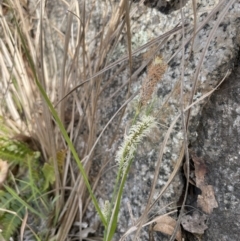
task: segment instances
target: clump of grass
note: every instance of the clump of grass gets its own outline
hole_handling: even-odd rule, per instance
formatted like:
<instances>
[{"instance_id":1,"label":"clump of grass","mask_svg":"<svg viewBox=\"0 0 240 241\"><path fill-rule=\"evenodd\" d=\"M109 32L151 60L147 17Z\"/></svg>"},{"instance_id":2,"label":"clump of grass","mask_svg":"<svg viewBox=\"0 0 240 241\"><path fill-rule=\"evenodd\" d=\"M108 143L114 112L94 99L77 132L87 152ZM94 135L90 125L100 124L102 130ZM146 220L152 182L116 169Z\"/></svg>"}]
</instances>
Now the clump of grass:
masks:
<instances>
[{"instance_id":1,"label":"clump of grass","mask_svg":"<svg viewBox=\"0 0 240 241\"><path fill-rule=\"evenodd\" d=\"M94 137L97 132L96 124L94 121L98 104L98 97L102 91L100 87L101 77L97 78L98 72L104 65L108 55L113 50L109 47L112 42L117 42L119 36L116 32L114 27L124 23L121 16L125 14L124 1L121 1L109 21L110 27L102 33L100 46L98 50L102 57L95 62L90 62L85 43L85 39L80 39L76 46L76 59L78 51L82 53L82 70L79 77L85 80L90 76L96 74L95 79L91 78L87 81L90 85L84 85L80 91L82 99L74 98L74 102L80 110L80 126L87 124L89 132L89 136L87 146L91 147L81 153L87 157L86 166L83 165L73 143L74 138L73 131L77 133L82 128L74 129L72 122L68 129L71 134L67 133L65 125L64 107L68 100L61 101L70 87L66 84L72 73L66 71L68 47L70 40L70 30L73 23L73 15L69 11L69 26L66 36L66 42L64 52L64 64L62 68L60 85L56 85L56 80L50 81L50 74L46 66L42 36L43 14L42 10L43 6L40 3L40 18L38 26L40 32L38 41L34 42L28 34L26 16L21 5L14 2L7 6L7 12L11 12L15 15L9 23L2 18L2 27L6 30L2 47L7 63L2 59L3 76L4 82L6 102L1 107L1 117L5 116L3 126L10 127L10 132L4 135L26 134L40 143L39 150L41 154L42 166L36 165L41 170L40 175L47 180L42 183L42 188L37 187L32 171L28 177L31 185L23 187L29 189L35 199L39 199L50 188L53 192L51 207L51 211L47 212L51 218L46 222L47 217L38 215L39 223L48 223L51 232L43 233L41 237L47 237L61 241L67 238L75 221L78 212L80 216L78 220L82 220L83 211L76 208L80 200L84 205L87 188L105 229L104 240L111 240L115 232L117 224L121 198L125 182L138 145L142 140L156 124L155 119L150 116L143 116L138 122L134 123L117 154L116 159L119 165L119 170L116 180L112 202L104 209L109 209L109 212L102 210L99 205L88 180L88 175L91 164L91 153L95 143ZM155 58L148 71L148 80L144 85L142 104L146 105L151 96L157 81L161 79L164 71L164 66L159 59ZM17 191L6 185L5 187L9 194L19 205L21 213L16 210L18 221L23 219L27 212L33 212L26 203L24 196L17 200ZM68 148L68 159L64 162L59 160L58 155L64 146ZM79 170L77 177L73 173L73 165L70 160L70 151ZM53 106L52 101L60 100L56 110ZM79 33L86 32L86 25L83 29L79 28ZM70 183L72 190L69 192L65 190ZM18 29L13 30L11 26L13 22ZM87 19L81 19L80 24L84 24ZM71 109L72 115L75 118L75 110ZM37 64L42 67L41 71L37 68ZM51 62L56 63L54 55ZM72 59L72 68L76 60ZM129 53L131 56L131 46L129 46ZM80 11L85 12L84 6ZM39 103L36 107L35 99ZM16 232L17 224L13 230ZM119 34L122 28L118 28ZM41 56L40 60L35 56ZM82 118L82 112L86 114ZM38 211L41 212L41 204ZM130 27L128 18L128 29ZM75 196L77 192L79 199ZM9 212L12 208L8 206ZM86 100L91 100L89 104ZM84 105L84 109L79 108ZM58 137L62 135L62 140ZM15 161L11 158L10 162ZM40 44L35 46L36 42Z\"/></svg>"},{"instance_id":2,"label":"clump of grass","mask_svg":"<svg viewBox=\"0 0 240 241\"><path fill-rule=\"evenodd\" d=\"M85 80L90 77L96 75L106 62L108 54L112 51L113 42L117 43L122 27L116 30L115 26L119 26L124 23L122 16L125 14L125 9L124 1L119 2L119 7L114 8L114 12L110 18L109 25L101 34L99 48L94 50L94 54L98 53L102 57L90 62L91 54L86 47L86 38L87 26L86 22L90 21L89 15L84 18L86 11L85 6L74 5L68 6L71 10L68 14L68 28L66 32L62 67L56 66L56 56L52 55L49 62L45 56L46 50L44 46L44 17L48 18L44 14L42 2L34 9L39 17L35 26L37 30L35 38L29 34L29 24L27 12L20 2L10 1L8 5L4 5L4 16L1 20L1 28L4 29L1 44L1 50L4 54L1 60L3 84L1 95L5 97L1 104L1 110L0 114L3 119L3 128L8 127L9 132L3 136L13 136L17 134L27 135L39 142L39 149L42 163L40 175L49 182L43 184L43 189L38 189L34 181L34 175L29 175L31 186L25 186L31 189L36 199L36 192L41 196L50 188L52 192L52 212L50 221L46 222L45 217L39 215L40 222L48 223L48 229L52 231L46 235L51 239L64 240L68 237L77 216L81 222L83 215L83 211L86 207L77 208L79 201L85 205L86 193L87 188L104 226L108 227L113 223L107 224L89 183L88 176L92 160L91 149L94 144L97 131L95 120L101 87L101 76L90 79L80 90L81 100L76 95L73 100L73 106L70 112L75 118L75 110L74 106L78 106L80 119L78 128L74 129L73 122L66 128L64 112L68 99L61 101L70 88L75 83L67 84L75 70L75 63L79 61L82 65L77 78ZM87 148L81 152L82 158L87 160L84 167L73 145L74 139L83 127L88 131ZM81 16L78 25L78 36L84 36L76 41L70 37L71 30L76 23L73 16ZM32 211L22 197L19 201L22 212L18 220L22 220L25 214ZM64 147L68 148L67 160L63 162L58 160L58 154ZM60 81L56 81L58 69L62 69ZM9 189L13 198L17 197L15 189ZM53 76L47 67L49 63L53 67ZM59 103L56 110L53 106L52 101ZM75 51L73 59L67 58L72 55L71 50ZM70 50L70 41L76 45ZM74 163L70 159L70 150L74 159ZM60 33L55 29L51 28L56 34ZM71 71L66 71L68 63ZM74 166L79 168L77 175ZM66 190L69 184L71 187L70 191ZM5 182L5 190L9 186ZM26 216L26 226L29 221ZM9 162L14 162L13 158Z\"/></svg>"}]
</instances>

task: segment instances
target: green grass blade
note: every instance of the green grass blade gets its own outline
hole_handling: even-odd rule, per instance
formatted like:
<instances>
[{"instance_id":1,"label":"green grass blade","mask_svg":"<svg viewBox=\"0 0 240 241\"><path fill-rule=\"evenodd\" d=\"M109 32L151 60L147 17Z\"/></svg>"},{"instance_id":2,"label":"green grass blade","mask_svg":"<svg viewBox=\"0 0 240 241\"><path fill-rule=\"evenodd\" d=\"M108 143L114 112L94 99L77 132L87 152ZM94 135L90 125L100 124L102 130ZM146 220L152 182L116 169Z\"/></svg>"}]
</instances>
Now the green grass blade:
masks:
<instances>
[{"instance_id":1,"label":"green grass blade","mask_svg":"<svg viewBox=\"0 0 240 241\"><path fill-rule=\"evenodd\" d=\"M42 214L38 212L33 208L26 202L20 197L19 196L13 189L8 186L4 186L7 191L11 194L14 199L15 199L20 203L27 208L33 213L42 218L44 218L44 214L43 216Z\"/></svg>"},{"instance_id":2,"label":"green grass blade","mask_svg":"<svg viewBox=\"0 0 240 241\"><path fill-rule=\"evenodd\" d=\"M119 189L114 207L112 211L111 217L109 222L108 225L106 232L106 237L105 235L104 241L111 241L115 233L117 227L119 211L120 207L121 200L123 192L123 191L127 177L128 174L132 163L132 159L130 163L129 163L127 168L126 171L125 171L120 184Z\"/></svg>"}]
</instances>

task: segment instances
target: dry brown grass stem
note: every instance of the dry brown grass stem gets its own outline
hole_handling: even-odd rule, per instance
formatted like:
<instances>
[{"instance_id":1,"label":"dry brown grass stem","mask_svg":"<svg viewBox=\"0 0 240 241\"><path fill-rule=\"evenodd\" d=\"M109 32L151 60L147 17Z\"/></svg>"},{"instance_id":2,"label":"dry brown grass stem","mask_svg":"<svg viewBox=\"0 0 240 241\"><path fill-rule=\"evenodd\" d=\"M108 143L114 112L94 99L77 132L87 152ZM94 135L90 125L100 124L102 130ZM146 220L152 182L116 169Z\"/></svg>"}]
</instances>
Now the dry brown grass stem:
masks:
<instances>
[{"instance_id":1,"label":"dry brown grass stem","mask_svg":"<svg viewBox=\"0 0 240 241\"><path fill-rule=\"evenodd\" d=\"M64 99L68 97L70 95L80 87L87 83L91 80L102 74L118 65L127 60L128 60L129 57L130 56L126 55L117 60L95 73L90 77L85 80L81 83L77 85L70 91L60 100L56 103L56 106ZM176 27L161 35L157 37L145 44L140 47L134 51L133 51L132 55L136 55L140 53L140 52L157 44L159 44L159 42L163 40L163 41L174 34L175 34L181 30L181 26L176 26ZM141 65L141 70L145 68L151 60L150 58L148 61L144 62L142 66ZM168 63L169 63L171 59L169 59ZM135 71L139 73L141 71Z\"/></svg>"},{"instance_id":2,"label":"dry brown grass stem","mask_svg":"<svg viewBox=\"0 0 240 241\"><path fill-rule=\"evenodd\" d=\"M88 174L91 166L91 162L93 155L94 145L99 142L95 139L97 129L96 124L96 114L98 106L98 100L102 91L101 84L102 80L101 76L95 74L104 66L108 52L112 50L110 48L112 40L117 41L117 39L120 35L121 28L116 28L120 23L122 21L122 17L124 13L124 1L121 1L116 9L112 11L112 16L109 21L107 27L103 26L103 27L99 34L100 40L100 44L96 52L100 53L93 63L90 60L90 55L88 52L84 37L86 33L86 29L84 32L84 27L82 27L83 31L82 45L83 53L82 61L83 63L83 72L82 79L88 79L89 75L94 77L90 79L89 84L84 85L82 86L84 91L82 100L80 102L84 103L85 109L82 111L86 113L86 120L81 124L86 123L89 131L88 135L87 144L88 148L84 150L83 156L87 157L84 162L85 170ZM82 215L87 207L89 201L85 202L86 194L85 190L85 186L83 182L79 176L75 181L73 190L70 195L66 204L66 207L70 207L68 209L64 208L64 212L62 213L60 217L63 217L60 228L58 234L59 240L65 240L66 235L69 231L77 213L79 214L78 217L80 221L82 219ZM80 12L81 20L81 25L84 25L85 8L83 5ZM76 209L76 205L77 207L81 197L82 209ZM76 198L76 193L78 193L79 198ZM109 85L105 82L105 86ZM103 14L103 18L105 18L104 13Z\"/></svg>"}]
</instances>

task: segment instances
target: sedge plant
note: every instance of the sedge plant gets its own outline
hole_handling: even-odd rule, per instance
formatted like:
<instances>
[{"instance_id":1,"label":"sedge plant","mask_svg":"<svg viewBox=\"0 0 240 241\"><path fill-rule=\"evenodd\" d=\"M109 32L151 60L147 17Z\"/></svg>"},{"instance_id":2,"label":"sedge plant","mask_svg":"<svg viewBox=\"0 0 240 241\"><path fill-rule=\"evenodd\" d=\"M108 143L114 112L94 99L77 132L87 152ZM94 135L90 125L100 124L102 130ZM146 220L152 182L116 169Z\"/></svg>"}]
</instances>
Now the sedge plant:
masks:
<instances>
[{"instance_id":1,"label":"sedge plant","mask_svg":"<svg viewBox=\"0 0 240 241\"><path fill-rule=\"evenodd\" d=\"M104 241L108 241L112 240L114 234L117 226L119 212L121 199L125 183L133 160L138 146L146 135L155 127L157 126L155 119L151 116L144 115L138 122L132 125L127 136L125 136L124 140L117 153L116 157L116 161L118 165L118 171L116 179L115 187L114 188L112 200L110 205L108 205L109 209L107 217L107 227L104 233Z\"/></svg>"}]
</instances>

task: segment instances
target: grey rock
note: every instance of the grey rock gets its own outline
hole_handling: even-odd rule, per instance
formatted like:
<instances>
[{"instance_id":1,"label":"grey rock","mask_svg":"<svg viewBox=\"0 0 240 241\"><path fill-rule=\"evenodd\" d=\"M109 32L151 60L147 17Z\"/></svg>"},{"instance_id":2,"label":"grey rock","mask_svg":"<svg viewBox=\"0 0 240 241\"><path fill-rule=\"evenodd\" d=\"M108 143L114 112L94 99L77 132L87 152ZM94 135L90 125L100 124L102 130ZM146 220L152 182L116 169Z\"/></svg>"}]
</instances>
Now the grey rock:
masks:
<instances>
[{"instance_id":1,"label":"grey rock","mask_svg":"<svg viewBox=\"0 0 240 241\"><path fill-rule=\"evenodd\" d=\"M162 55L166 63L172 55L178 52L173 59L169 62L169 66L163 78L158 84L157 89L153 97L154 101L153 114L159 123L166 127L160 126L158 133L156 131L154 140L148 141L147 139L142 143L131 168L129 177L126 184L119 219L119 223L116 236L114 240L118 240L125 231L133 225L127 205L129 202L134 216L137 220L142 214L146 205L156 166L159 156L159 150L168 127L180 113L179 84L181 73L181 43L182 37L181 33L177 33L162 44L157 52ZM197 80L196 91L193 97L194 102L216 86L225 75L228 69L232 67L231 64L237 57L239 45L239 20L238 15L240 10L240 6L238 2L233 5L226 6L229 1L226 1L220 9L197 34L192 51L190 44L185 47L184 93L185 107L189 104L195 73L212 30L215 33L208 47ZM166 145L161 165L153 199L154 201L166 183L175 166L178 159L183 142L183 135L181 129L181 122L179 118L174 128ZM160 215L176 208L178 202L182 193L183 187L182 173L178 172L168 189L150 212L149 217ZM146 16L152 15L156 15L160 20L157 26L147 23L142 20L142 28L149 26L145 33L149 33L149 29L156 28L152 33L164 33L172 28L176 22L181 20L180 10L164 15L152 9L150 12L144 13L139 12L139 19L150 19ZM193 107L191 113L189 131L189 141L192 142L196 139L196 129L199 123L202 107L206 103L207 97L202 101ZM115 174L109 172L102 179L98 188L103 200L109 199L111 195L112 191L113 182ZM139 100L139 95L128 105L125 117L120 126L121 132L127 131L136 110L136 104ZM187 21L190 25L185 30L185 39L189 39L193 34L191 9L188 2L184 8L186 16L188 16ZM214 2L207 3L206 1L202 1L201 6L204 12L198 15L198 26L205 20L208 14L213 7ZM120 139L114 143L113 147L110 151L113 161L116 150L122 141ZM133 91L141 89L141 84L139 80L143 80L145 76L138 76L138 81L134 83ZM214 30L217 20L225 8L229 8L224 15L218 27ZM146 228L140 235L140 240L148 240L148 232ZM139 31L139 26L133 24L133 35ZM155 236L156 240L168 240L168 238L160 236ZM103 138L101 146L106 145ZM112 162L110 166L115 165ZM137 57L141 59L141 55ZM106 135L107 138L109 131Z\"/></svg>"},{"instance_id":2,"label":"grey rock","mask_svg":"<svg viewBox=\"0 0 240 241\"><path fill-rule=\"evenodd\" d=\"M197 131L198 137L192 148L198 156L205 160L208 170L206 177L208 184L213 186L215 197L218 203L218 207L209 215L207 224L208 228L202 237L202 241L213 240L219 240L223 241L228 240L235 241L239 240L240 230L240 186L239 182L240 170L240 165L239 161L240 155L240 145L239 141L240 131L240 125L239 121L240 117L238 111L240 103L240 89L239 85L240 75L240 69L239 60L238 58L236 68L234 68L231 75L211 97L205 106L200 119L200 123Z\"/></svg>"},{"instance_id":3,"label":"grey rock","mask_svg":"<svg viewBox=\"0 0 240 241\"><path fill-rule=\"evenodd\" d=\"M199 76L196 94L193 99L196 100L217 85L217 84L224 76L231 62L236 58L239 45L238 36L238 30L239 23L236 14L234 18L234 11L239 11L239 3L236 3L234 7L231 7L231 11L227 14L218 28L217 28L215 36L209 45ZM146 154L141 154L133 164L131 176L129 182L126 186L126 190L131 190L131 194L126 192L126 197L132 205L133 212L136 217L140 216L143 211L144 202L149 193L149 186L153 177L153 172L158 155L159 144L154 145L145 143L145 148L143 149ZM169 64L169 68L161 82L158 86L157 97L155 108L160 111L158 122L169 125L179 113L179 96L177 93L177 86L180 76L180 70L181 56L179 53ZM197 35L193 48L193 52L189 62L187 62L184 74L185 90L186 99L189 97L193 82L193 76L206 43L211 30L212 30L218 16L216 15L208 23ZM181 131L181 126L179 122L167 145L165 154L163 158L160 170L158 185L155 190L157 195L167 181L169 176L173 169L182 144L182 135L177 136ZM169 211L161 208L172 202L176 205L182 191L183 182L181 180L181 175L179 172L175 179L157 206L152 212L156 214L159 209L159 214ZM160 51L164 57L170 55L170 56L178 50L180 46L181 35L178 34L172 38L162 47ZM196 126L198 125L202 106L206 100L201 105L195 106L192 110L192 117L190 122L189 135L189 140L194 142ZM122 216L120 213L120 227L123 222L126 228L132 224L129 220L126 210ZM189 55L190 48L186 48L186 60ZM207 15L203 14L199 18L202 22ZM191 31L186 30L186 38L191 35ZM167 130L161 129L160 132L163 137ZM146 164L148 168L147 172L143 171ZM146 240L146 236L141 236L142 240ZM150 145L151 152L148 150L147 145ZM138 189L138 193L133 191ZM145 190L146 183L148 186ZM161 16L162 19L166 16ZM175 17L177 16L177 11Z\"/></svg>"}]
</instances>

